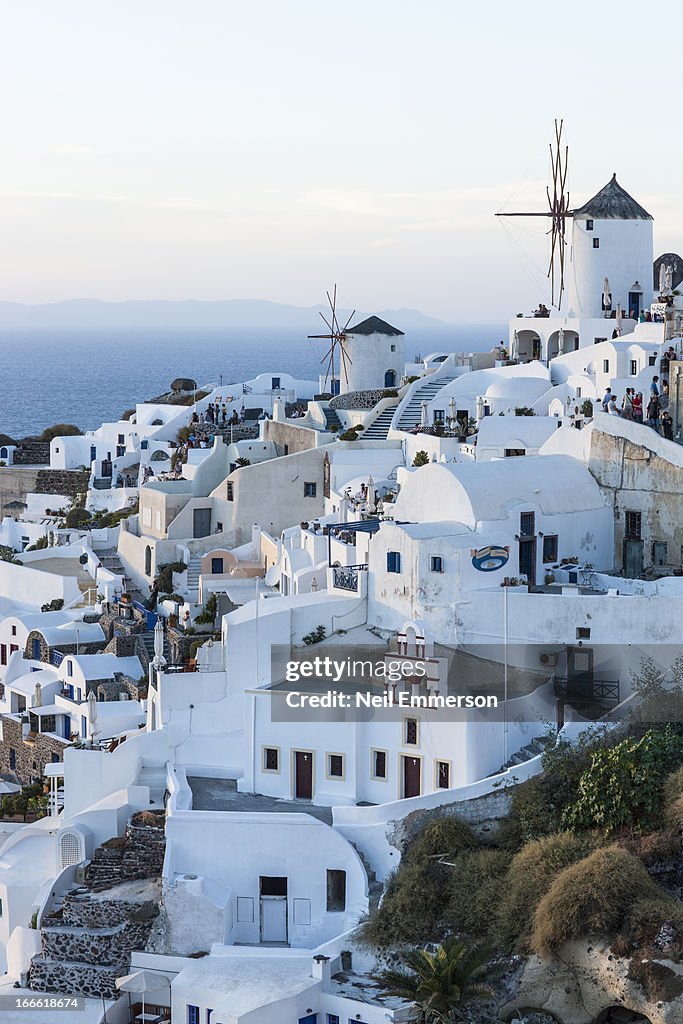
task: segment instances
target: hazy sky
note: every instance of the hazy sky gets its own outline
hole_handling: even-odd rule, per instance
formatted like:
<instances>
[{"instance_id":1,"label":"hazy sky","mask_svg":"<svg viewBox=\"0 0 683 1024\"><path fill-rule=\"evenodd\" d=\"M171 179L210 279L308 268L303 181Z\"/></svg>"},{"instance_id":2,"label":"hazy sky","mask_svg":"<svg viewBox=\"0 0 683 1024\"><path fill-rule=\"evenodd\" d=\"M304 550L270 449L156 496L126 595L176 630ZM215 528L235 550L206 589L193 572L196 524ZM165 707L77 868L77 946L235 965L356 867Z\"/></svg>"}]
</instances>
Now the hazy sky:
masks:
<instances>
[{"instance_id":1,"label":"hazy sky","mask_svg":"<svg viewBox=\"0 0 683 1024\"><path fill-rule=\"evenodd\" d=\"M553 117L564 116L570 148L570 196L578 205L617 173L620 181L655 217L655 250L683 250L683 214L680 201L683 137L677 130L676 68L665 42L681 33L683 15L675 3L644 10L641 3L576 0L562 7L539 0L487 0L343 0L193 0L0 0L0 82L3 96L0 141L0 299L38 303L66 298L262 298L303 305L314 304L336 280L344 303L368 310L407 305L453 321L494 321L535 305L545 294L545 221L513 221L503 227L493 214L501 208L544 208ZM666 39L658 38L657 11L666 11Z\"/></svg>"}]
</instances>

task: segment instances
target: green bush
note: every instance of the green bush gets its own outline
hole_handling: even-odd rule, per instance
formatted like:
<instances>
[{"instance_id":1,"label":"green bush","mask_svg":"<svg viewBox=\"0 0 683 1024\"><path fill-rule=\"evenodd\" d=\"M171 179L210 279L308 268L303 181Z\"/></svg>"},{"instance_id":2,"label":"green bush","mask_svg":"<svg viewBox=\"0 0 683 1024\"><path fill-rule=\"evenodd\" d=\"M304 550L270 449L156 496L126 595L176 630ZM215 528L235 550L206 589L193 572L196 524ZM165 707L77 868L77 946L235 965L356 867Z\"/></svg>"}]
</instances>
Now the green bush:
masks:
<instances>
[{"instance_id":1,"label":"green bush","mask_svg":"<svg viewBox=\"0 0 683 1024\"><path fill-rule=\"evenodd\" d=\"M35 543L27 547L26 551L40 550L48 548L48 535L41 535Z\"/></svg>"},{"instance_id":2,"label":"green bush","mask_svg":"<svg viewBox=\"0 0 683 1024\"><path fill-rule=\"evenodd\" d=\"M84 508L78 506L70 509L67 513L65 519L66 527L70 529L77 528L83 525L91 520L92 514Z\"/></svg>"},{"instance_id":3,"label":"green bush","mask_svg":"<svg viewBox=\"0 0 683 1024\"><path fill-rule=\"evenodd\" d=\"M454 932L491 936L498 909L506 891L506 882L511 856L507 851L485 848L463 851L455 860L448 883L448 923Z\"/></svg>"},{"instance_id":4,"label":"green bush","mask_svg":"<svg viewBox=\"0 0 683 1024\"><path fill-rule=\"evenodd\" d=\"M358 438L356 433L354 429L346 430L339 435L339 439L346 441L356 441Z\"/></svg>"},{"instance_id":5,"label":"green bush","mask_svg":"<svg viewBox=\"0 0 683 1024\"><path fill-rule=\"evenodd\" d=\"M534 912L539 902L549 889L557 875L567 867L581 860L591 853L595 845L592 836L564 832L530 841L517 853L512 861L501 898L495 914L497 936L506 948L523 948L530 937Z\"/></svg>"},{"instance_id":6,"label":"green bush","mask_svg":"<svg viewBox=\"0 0 683 1024\"><path fill-rule=\"evenodd\" d=\"M61 610L64 605L64 599L57 598L46 603L41 606L41 611L45 612Z\"/></svg>"},{"instance_id":7,"label":"green bush","mask_svg":"<svg viewBox=\"0 0 683 1024\"><path fill-rule=\"evenodd\" d=\"M423 863L432 858L443 856L448 860L452 860L465 850L475 850L478 846L477 840L469 826L453 815L444 815L433 820L412 840L404 854L404 863Z\"/></svg>"},{"instance_id":8,"label":"green bush","mask_svg":"<svg viewBox=\"0 0 683 1024\"><path fill-rule=\"evenodd\" d=\"M63 423L59 423L44 429L39 439L43 441L52 441L54 438L62 436L71 436L82 435L82 430L74 424Z\"/></svg>"},{"instance_id":9,"label":"green bush","mask_svg":"<svg viewBox=\"0 0 683 1024\"><path fill-rule=\"evenodd\" d=\"M430 459L428 454L425 450L421 450L416 453L412 465L415 467L420 467L426 465L430 463Z\"/></svg>"},{"instance_id":10,"label":"green bush","mask_svg":"<svg viewBox=\"0 0 683 1024\"><path fill-rule=\"evenodd\" d=\"M541 955L553 954L565 941L596 935L608 938L616 937L628 924L629 916L638 903L666 900L665 894L656 886L639 860L625 851L612 847L598 850L561 871L539 903L535 911L530 945L533 951Z\"/></svg>"},{"instance_id":11,"label":"green bush","mask_svg":"<svg viewBox=\"0 0 683 1024\"><path fill-rule=\"evenodd\" d=\"M394 398L398 397L398 390L395 388L384 388L382 394L382 398Z\"/></svg>"},{"instance_id":12,"label":"green bush","mask_svg":"<svg viewBox=\"0 0 683 1024\"><path fill-rule=\"evenodd\" d=\"M203 606L202 612L195 617L195 621L196 623L213 625L217 614L217 599L215 594L211 594Z\"/></svg>"},{"instance_id":13,"label":"green bush","mask_svg":"<svg viewBox=\"0 0 683 1024\"><path fill-rule=\"evenodd\" d=\"M529 407L515 407L515 416L536 416L534 410Z\"/></svg>"},{"instance_id":14,"label":"green bush","mask_svg":"<svg viewBox=\"0 0 683 1024\"><path fill-rule=\"evenodd\" d=\"M564 809L562 819L565 827L576 830L599 828L609 834L621 828L640 830L657 828L663 811L665 778L683 763L683 737L668 726L663 729L651 729L639 739L629 737L612 748L597 750L592 755L590 765L581 775L578 786L578 797Z\"/></svg>"},{"instance_id":15,"label":"green bush","mask_svg":"<svg viewBox=\"0 0 683 1024\"><path fill-rule=\"evenodd\" d=\"M326 629L324 625L320 625L310 633L303 636L302 640L305 645L308 646L318 643L325 639L326 635Z\"/></svg>"}]
</instances>

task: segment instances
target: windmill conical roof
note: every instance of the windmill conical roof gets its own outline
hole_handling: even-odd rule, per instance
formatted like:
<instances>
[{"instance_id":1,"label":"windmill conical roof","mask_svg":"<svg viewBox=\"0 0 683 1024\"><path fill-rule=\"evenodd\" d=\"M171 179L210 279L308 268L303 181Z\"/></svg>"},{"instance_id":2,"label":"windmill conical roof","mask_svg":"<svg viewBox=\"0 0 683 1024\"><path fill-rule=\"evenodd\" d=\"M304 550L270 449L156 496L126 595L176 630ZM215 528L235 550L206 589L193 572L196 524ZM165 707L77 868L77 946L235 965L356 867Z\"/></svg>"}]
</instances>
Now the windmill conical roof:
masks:
<instances>
[{"instance_id":1,"label":"windmill conical roof","mask_svg":"<svg viewBox=\"0 0 683 1024\"><path fill-rule=\"evenodd\" d=\"M402 336L404 332L400 331L377 316L371 316L352 327L348 328L346 333L351 334L369 335L374 334L382 334L392 336Z\"/></svg>"},{"instance_id":2,"label":"windmill conical roof","mask_svg":"<svg viewBox=\"0 0 683 1024\"><path fill-rule=\"evenodd\" d=\"M574 217L583 216L599 219L644 220L653 220L652 216L625 191L617 181L615 172L610 181L591 199L581 207L573 211Z\"/></svg>"}]
</instances>

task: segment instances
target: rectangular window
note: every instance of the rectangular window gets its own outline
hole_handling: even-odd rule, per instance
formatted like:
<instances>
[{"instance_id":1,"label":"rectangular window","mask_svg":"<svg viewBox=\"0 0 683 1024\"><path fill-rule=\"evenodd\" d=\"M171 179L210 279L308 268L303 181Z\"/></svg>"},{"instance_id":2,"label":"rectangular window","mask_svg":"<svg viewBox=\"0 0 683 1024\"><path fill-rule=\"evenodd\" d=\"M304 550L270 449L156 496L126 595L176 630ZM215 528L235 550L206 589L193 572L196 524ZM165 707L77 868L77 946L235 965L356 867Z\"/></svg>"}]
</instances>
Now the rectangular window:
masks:
<instances>
[{"instance_id":1,"label":"rectangular window","mask_svg":"<svg viewBox=\"0 0 683 1024\"><path fill-rule=\"evenodd\" d=\"M327 869L327 903L326 908L328 912L343 912L346 908L346 871L341 870Z\"/></svg>"},{"instance_id":2,"label":"rectangular window","mask_svg":"<svg viewBox=\"0 0 683 1024\"><path fill-rule=\"evenodd\" d=\"M516 448L514 449L504 449L504 457L508 458L511 457L522 457L526 455L526 450L522 448Z\"/></svg>"},{"instance_id":3,"label":"rectangular window","mask_svg":"<svg viewBox=\"0 0 683 1024\"><path fill-rule=\"evenodd\" d=\"M524 537L534 536L535 532L535 512L526 512L520 514L520 535Z\"/></svg>"},{"instance_id":4,"label":"rectangular window","mask_svg":"<svg viewBox=\"0 0 683 1024\"><path fill-rule=\"evenodd\" d=\"M304 497L316 498L317 484L314 482L304 482Z\"/></svg>"},{"instance_id":5,"label":"rectangular window","mask_svg":"<svg viewBox=\"0 0 683 1024\"><path fill-rule=\"evenodd\" d=\"M586 230L588 231L592 231L593 229L593 223L594 225L593 219L587 219L586 224Z\"/></svg>"},{"instance_id":6,"label":"rectangular window","mask_svg":"<svg viewBox=\"0 0 683 1024\"><path fill-rule=\"evenodd\" d=\"M656 361L657 357L656 354L651 354L653 355L650 355L648 360L649 364L650 367L654 367L656 365Z\"/></svg>"},{"instance_id":7,"label":"rectangular window","mask_svg":"<svg viewBox=\"0 0 683 1024\"><path fill-rule=\"evenodd\" d=\"M395 344L391 344L390 346L390 350L391 352L395 352L396 350L396 346Z\"/></svg>"},{"instance_id":8,"label":"rectangular window","mask_svg":"<svg viewBox=\"0 0 683 1024\"><path fill-rule=\"evenodd\" d=\"M590 639L591 633L591 629L588 627L576 627L576 639Z\"/></svg>"},{"instance_id":9,"label":"rectangular window","mask_svg":"<svg viewBox=\"0 0 683 1024\"><path fill-rule=\"evenodd\" d=\"M446 761L436 760L436 787L440 789L446 789L450 788L450 763Z\"/></svg>"},{"instance_id":10,"label":"rectangular window","mask_svg":"<svg viewBox=\"0 0 683 1024\"><path fill-rule=\"evenodd\" d=\"M593 240L593 248L597 250L600 246L600 242L599 238L594 237Z\"/></svg>"},{"instance_id":11,"label":"rectangular window","mask_svg":"<svg viewBox=\"0 0 683 1024\"><path fill-rule=\"evenodd\" d=\"M339 1024L340 1020L339 1016L334 1014L327 1014L327 1024Z\"/></svg>"},{"instance_id":12,"label":"rectangular window","mask_svg":"<svg viewBox=\"0 0 683 1024\"><path fill-rule=\"evenodd\" d=\"M279 748L267 747L263 747L263 771L268 772L279 772Z\"/></svg>"},{"instance_id":13,"label":"rectangular window","mask_svg":"<svg viewBox=\"0 0 683 1024\"><path fill-rule=\"evenodd\" d=\"M433 420L434 424L439 424L443 425L445 422L445 410L434 410L433 416Z\"/></svg>"},{"instance_id":14,"label":"rectangular window","mask_svg":"<svg viewBox=\"0 0 683 1024\"><path fill-rule=\"evenodd\" d=\"M219 575L223 574L223 557L211 558L211 575Z\"/></svg>"},{"instance_id":15,"label":"rectangular window","mask_svg":"<svg viewBox=\"0 0 683 1024\"><path fill-rule=\"evenodd\" d=\"M344 758L342 754L327 754L327 773L329 778L344 778Z\"/></svg>"},{"instance_id":16,"label":"rectangular window","mask_svg":"<svg viewBox=\"0 0 683 1024\"><path fill-rule=\"evenodd\" d=\"M125 443L125 438L123 434L118 434L117 437L117 444L120 445L124 445Z\"/></svg>"},{"instance_id":17,"label":"rectangular window","mask_svg":"<svg viewBox=\"0 0 683 1024\"><path fill-rule=\"evenodd\" d=\"M630 376L637 376L638 371L637 366L637 360L630 360Z\"/></svg>"},{"instance_id":18,"label":"rectangular window","mask_svg":"<svg viewBox=\"0 0 683 1024\"><path fill-rule=\"evenodd\" d=\"M16 625L12 625L11 628L11 634L12 636L16 636L17 634L17 629Z\"/></svg>"},{"instance_id":19,"label":"rectangular window","mask_svg":"<svg viewBox=\"0 0 683 1024\"><path fill-rule=\"evenodd\" d=\"M639 540L641 539L642 520L640 512L630 511L625 511L625 538Z\"/></svg>"},{"instance_id":20,"label":"rectangular window","mask_svg":"<svg viewBox=\"0 0 683 1024\"><path fill-rule=\"evenodd\" d=\"M405 745L418 745L418 720L415 718L404 718L404 736L403 740Z\"/></svg>"},{"instance_id":21,"label":"rectangular window","mask_svg":"<svg viewBox=\"0 0 683 1024\"><path fill-rule=\"evenodd\" d=\"M667 542L656 541L652 543L652 561L654 566L665 566L667 563Z\"/></svg>"},{"instance_id":22,"label":"rectangular window","mask_svg":"<svg viewBox=\"0 0 683 1024\"><path fill-rule=\"evenodd\" d=\"M443 564L443 556L430 556L430 571L436 573L443 573L444 569Z\"/></svg>"},{"instance_id":23,"label":"rectangular window","mask_svg":"<svg viewBox=\"0 0 683 1024\"><path fill-rule=\"evenodd\" d=\"M546 535L543 539L543 563L553 563L558 561L558 535Z\"/></svg>"},{"instance_id":24,"label":"rectangular window","mask_svg":"<svg viewBox=\"0 0 683 1024\"><path fill-rule=\"evenodd\" d=\"M594 337L594 344L599 344L608 340L606 337Z\"/></svg>"},{"instance_id":25,"label":"rectangular window","mask_svg":"<svg viewBox=\"0 0 683 1024\"><path fill-rule=\"evenodd\" d=\"M67 661L67 674L70 678L73 674L73 663L71 660Z\"/></svg>"},{"instance_id":26,"label":"rectangular window","mask_svg":"<svg viewBox=\"0 0 683 1024\"><path fill-rule=\"evenodd\" d=\"M7 644L0 644L0 665L7 665Z\"/></svg>"},{"instance_id":27,"label":"rectangular window","mask_svg":"<svg viewBox=\"0 0 683 1024\"><path fill-rule=\"evenodd\" d=\"M16 769L16 750L10 747L9 756L9 765L11 769Z\"/></svg>"},{"instance_id":28,"label":"rectangular window","mask_svg":"<svg viewBox=\"0 0 683 1024\"><path fill-rule=\"evenodd\" d=\"M372 778L377 779L386 780L386 752L382 750L373 750L371 754L372 758Z\"/></svg>"},{"instance_id":29,"label":"rectangular window","mask_svg":"<svg viewBox=\"0 0 683 1024\"><path fill-rule=\"evenodd\" d=\"M605 373L609 373L610 371L610 363L609 359L604 359L603 362L603 372Z\"/></svg>"},{"instance_id":30,"label":"rectangular window","mask_svg":"<svg viewBox=\"0 0 683 1024\"><path fill-rule=\"evenodd\" d=\"M401 569L400 564L400 553L393 551L387 551L387 572L392 573L400 573Z\"/></svg>"},{"instance_id":31,"label":"rectangular window","mask_svg":"<svg viewBox=\"0 0 683 1024\"><path fill-rule=\"evenodd\" d=\"M231 481L227 481L227 501L232 502L234 499L234 495L233 482Z\"/></svg>"},{"instance_id":32,"label":"rectangular window","mask_svg":"<svg viewBox=\"0 0 683 1024\"><path fill-rule=\"evenodd\" d=\"M198 1006L189 1004L187 1006L187 1024L199 1024L200 1016L199 1018L200 1011Z\"/></svg>"}]
</instances>

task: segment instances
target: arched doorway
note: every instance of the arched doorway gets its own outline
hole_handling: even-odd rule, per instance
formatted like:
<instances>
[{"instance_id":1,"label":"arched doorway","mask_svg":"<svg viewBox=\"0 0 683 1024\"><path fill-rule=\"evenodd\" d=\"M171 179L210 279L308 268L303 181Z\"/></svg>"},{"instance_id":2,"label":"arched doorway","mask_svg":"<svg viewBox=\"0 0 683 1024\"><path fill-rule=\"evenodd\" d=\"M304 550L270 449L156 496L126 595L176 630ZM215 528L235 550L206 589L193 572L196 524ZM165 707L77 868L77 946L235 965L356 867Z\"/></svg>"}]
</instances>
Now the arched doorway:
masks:
<instances>
[{"instance_id":1,"label":"arched doorway","mask_svg":"<svg viewBox=\"0 0 683 1024\"><path fill-rule=\"evenodd\" d=\"M615 1005L602 1011L596 1019L594 1024L651 1024L650 1018L641 1013L622 1006Z\"/></svg>"},{"instance_id":2,"label":"arched doorway","mask_svg":"<svg viewBox=\"0 0 683 1024\"><path fill-rule=\"evenodd\" d=\"M147 545L145 549L145 574L147 577L151 577L152 567L152 551L151 546Z\"/></svg>"},{"instance_id":3,"label":"arched doorway","mask_svg":"<svg viewBox=\"0 0 683 1024\"><path fill-rule=\"evenodd\" d=\"M564 329L566 330L553 332L548 339L547 348L548 360L555 358L560 355L575 351L579 346L579 336L577 332L569 329Z\"/></svg>"},{"instance_id":4,"label":"arched doorway","mask_svg":"<svg viewBox=\"0 0 683 1024\"><path fill-rule=\"evenodd\" d=\"M385 371L384 380L384 388L392 388L396 386L396 371L392 369Z\"/></svg>"},{"instance_id":5,"label":"arched doorway","mask_svg":"<svg viewBox=\"0 0 683 1024\"><path fill-rule=\"evenodd\" d=\"M521 363L542 359L542 345L540 335L535 331L527 329L516 332L516 340L513 346L513 350L512 355Z\"/></svg>"}]
</instances>

